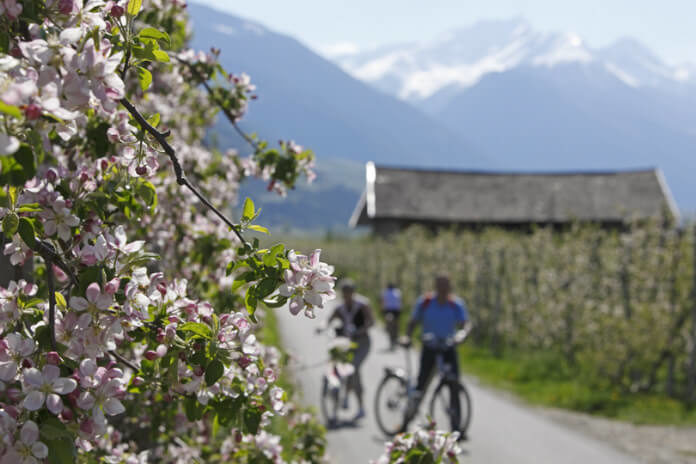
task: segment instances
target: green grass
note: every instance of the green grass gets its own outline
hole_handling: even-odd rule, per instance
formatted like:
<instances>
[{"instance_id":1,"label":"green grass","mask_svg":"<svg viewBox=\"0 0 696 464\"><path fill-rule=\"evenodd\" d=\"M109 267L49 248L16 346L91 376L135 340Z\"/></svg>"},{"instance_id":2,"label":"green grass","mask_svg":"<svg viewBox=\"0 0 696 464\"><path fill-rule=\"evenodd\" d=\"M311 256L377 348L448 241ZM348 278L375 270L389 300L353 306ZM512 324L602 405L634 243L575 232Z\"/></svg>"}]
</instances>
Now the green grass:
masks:
<instances>
[{"instance_id":1,"label":"green grass","mask_svg":"<svg viewBox=\"0 0 696 464\"><path fill-rule=\"evenodd\" d=\"M531 404L569 409L640 424L661 424L696 425L696 408L689 408L678 401L665 396L621 393L608 389L590 385L584 382L582 374L575 371L566 364L563 358L553 353L543 352L534 353L506 352L502 357L496 357L487 350L469 345L465 345L460 348L460 366L465 373L476 376L485 384L514 393Z\"/></svg>"}]
</instances>

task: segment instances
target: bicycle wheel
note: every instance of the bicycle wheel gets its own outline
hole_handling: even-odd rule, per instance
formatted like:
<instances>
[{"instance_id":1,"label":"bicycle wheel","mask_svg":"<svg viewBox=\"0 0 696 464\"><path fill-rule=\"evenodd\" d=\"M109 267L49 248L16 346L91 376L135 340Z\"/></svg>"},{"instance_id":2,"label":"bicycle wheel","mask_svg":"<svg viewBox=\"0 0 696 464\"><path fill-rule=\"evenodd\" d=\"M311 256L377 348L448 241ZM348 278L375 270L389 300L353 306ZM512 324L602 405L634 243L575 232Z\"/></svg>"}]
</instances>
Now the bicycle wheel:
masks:
<instances>
[{"instance_id":1,"label":"bicycle wheel","mask_svg":"<svg viewBox=\"0 0 696 464\"><path fill-rule=\"evenodd\" d=\"M404 420L404 414L408 405L408 395L406 381L402 378L392 374L386 374L379 385L375 397L375 407L374 407L377 423L380 429L385 435L392 436L400 432L403 426Z\"/></svg>"},{"instance_id":2,"label":"bicycle wheel","mask_svg":"<svg viewBox=\"0 0 696 464\"><path fill-rule=\"evenodd\" d=\"M337 415L340 392L340 387L332 387L329 383L327 376L323 376L322 380L321 401L321 408L323 416L327 425L333 424L337 419Z\"/></svg>"},{"instance_id":3,"label":"bicycle wheel","mask_svg":"<svg viewBox=\"0 0 696 464\"><path fill-rule=\"evenodd\" d=\"M457 431L464 436L466 435L471 419L472 414L470 397L466 388L461 382L442 381L437 387L431 399L429 412L432 420L435 421L437 427L441 429L448 427L453 431Z\"/></svg>"}]
</instances>

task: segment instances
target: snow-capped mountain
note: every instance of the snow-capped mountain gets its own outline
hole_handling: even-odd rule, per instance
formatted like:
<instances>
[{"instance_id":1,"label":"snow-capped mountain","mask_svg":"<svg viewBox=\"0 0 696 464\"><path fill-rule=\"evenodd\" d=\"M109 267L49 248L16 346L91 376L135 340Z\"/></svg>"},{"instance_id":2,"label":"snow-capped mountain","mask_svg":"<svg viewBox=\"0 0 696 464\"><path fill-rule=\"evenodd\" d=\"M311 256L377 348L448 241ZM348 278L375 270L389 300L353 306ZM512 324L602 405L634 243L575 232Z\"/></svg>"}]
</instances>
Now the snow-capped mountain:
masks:
<instances>
[{"instance_id":1,"label":"snow-capped mountain","mask_svg":"<svg viewBox=\"0 0 696 464\"><path fill-rule=\"evenodd\" d=\"M331 58L353 76L420 109L485 151L507 170L563 170L618 169L654 166L662 168L679 205L687 212L696 211L696 189L692 180L696 167L696 65L674 66L667 64L638 41L626 37L604 48L591 48L577 34L538 32L522 19L487 21L454 31L427 42L402 44L362 52L346 47Z\"/></svg>"},{"instance_id":2,"label":"snow-capped mountain","mask_svg":"<svg viewBox=\"0 0 696 464\"><path fill-rule=\"evenodd\" d=\"M608 47L597 49L589 48L581 37L572 33L550 33L537 31L521 18L504 21L483 21L472 26L453 31L431 41L395 45L362 52L352 49L338 50L330 57L353 76L401 99L414 102L427 99L445 88L467 88L477 84L486 74L506 71L522 66L550 68L561 64L576 63L597 63L626 84L633 87L671 84L692 81L694 68L668 66L640 43L632 39L621 39Z\"/></svg>"}]
</instances>

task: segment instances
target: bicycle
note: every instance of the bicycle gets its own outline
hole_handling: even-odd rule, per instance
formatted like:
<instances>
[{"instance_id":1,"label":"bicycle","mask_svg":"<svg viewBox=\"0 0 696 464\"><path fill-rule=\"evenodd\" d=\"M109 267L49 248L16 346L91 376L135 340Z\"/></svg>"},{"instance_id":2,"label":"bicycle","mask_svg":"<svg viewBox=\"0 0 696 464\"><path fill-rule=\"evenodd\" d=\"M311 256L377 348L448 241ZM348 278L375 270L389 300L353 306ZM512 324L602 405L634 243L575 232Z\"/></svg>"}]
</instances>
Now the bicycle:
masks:
<instances>
[{"instance_id":1,"label":"bicycle","mask_svg":"<svg viewBox=\"0 0 696 464\"><path fill-rule=\"evenodd\" d=\"M417 416L420 405L426 392L422 393L423 397L418 398L415 380L412 374L410 345L401 343L406 355L406 369L385 367L384 376L379 385L375 397L375 412L378 426L385 435L392 436L406 431L411 421ZM448 420L451 430L459 432L461 437L465 438L471 419L471 400L465 385L454 374L450 366L443 361L443 353L466 339L468 332L464 332L458 337L443 340L427 335L423 337L425 343L437 351L436 363L439 380L432 395L429 406L429 418L439 425ZM395 416L392 421L389 416L392 412Z\"/></svg>"},{"instance_id":2,"label":"bicycle","mask_svg":"<svg viewBox=\"0 0 696 464\"><path fill-rule=\"evenodd\" d=\"M345 336L338 327L330 327L325 329L316 329L317 334L325 331L329 331L329 360L327 368L322 377L321 396L320 407L327 426L331 428L339 425L338 409L348 409L348 396L350 392L348 383L355 370L351 363L352 357L352 350L354 346L349 337Z\"/></svg>"}]
</instances>

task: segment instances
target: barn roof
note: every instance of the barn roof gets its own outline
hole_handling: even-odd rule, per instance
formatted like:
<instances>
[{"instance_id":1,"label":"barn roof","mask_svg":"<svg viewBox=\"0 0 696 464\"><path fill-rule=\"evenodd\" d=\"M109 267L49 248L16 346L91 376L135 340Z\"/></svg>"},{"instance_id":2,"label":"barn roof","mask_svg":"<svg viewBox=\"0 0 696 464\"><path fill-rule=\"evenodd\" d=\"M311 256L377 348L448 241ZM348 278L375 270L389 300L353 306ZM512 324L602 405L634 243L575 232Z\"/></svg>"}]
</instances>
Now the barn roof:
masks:
<instances>
[{"instance_id":1,"label":"barn roof","mask_svg":"<svg viewBox=\"0 0 696 464\"><path fill-rule=\"evenodd\" d=\"M528 173L459 171L408 169L378 166L369 161L366 166L366 187L350 221L351 226L370 224L373 219L396 219L453 223L561 223L575 221L616 222L660 216L667 209L678 219L679 213L660 169L601 172Z\"/></svg>"}]
</instances>

